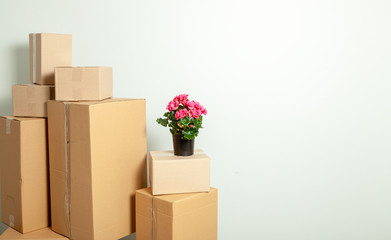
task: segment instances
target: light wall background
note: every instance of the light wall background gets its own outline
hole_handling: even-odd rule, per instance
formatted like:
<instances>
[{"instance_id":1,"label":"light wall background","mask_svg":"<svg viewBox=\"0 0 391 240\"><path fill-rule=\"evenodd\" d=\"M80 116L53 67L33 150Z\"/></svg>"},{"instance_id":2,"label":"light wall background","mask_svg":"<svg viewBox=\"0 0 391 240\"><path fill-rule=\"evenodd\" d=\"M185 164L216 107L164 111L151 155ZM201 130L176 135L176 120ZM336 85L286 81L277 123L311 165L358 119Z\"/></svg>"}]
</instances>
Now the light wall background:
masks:
<instances>
[{"instance_id":1,"label":"light wall background","mask_svg":"<svg viewBox=\"0 0 391 240\"><path fill-rule=\"evenodd\" d=\"M112 66L114 71L114 93L116 97L147 98L148 150L163 150L172 148L169 130L159 126L154 120L164 113L167 102L177 94L186 93L206 106L209 112L195 146L204 149L212 159L211 184L219 189L219 239L312 240L391 240L391 93L391 1L385 0L342 1L282 0L269 1L253 0L200 0L196 1L152 0L137 1L61 0L2 0L0 4L0 115L11 114L11 85L18 83L27 83L29 78L28 59L28 32L73 33L73 62L75 66Z\"/></svg>"}]
</instances>

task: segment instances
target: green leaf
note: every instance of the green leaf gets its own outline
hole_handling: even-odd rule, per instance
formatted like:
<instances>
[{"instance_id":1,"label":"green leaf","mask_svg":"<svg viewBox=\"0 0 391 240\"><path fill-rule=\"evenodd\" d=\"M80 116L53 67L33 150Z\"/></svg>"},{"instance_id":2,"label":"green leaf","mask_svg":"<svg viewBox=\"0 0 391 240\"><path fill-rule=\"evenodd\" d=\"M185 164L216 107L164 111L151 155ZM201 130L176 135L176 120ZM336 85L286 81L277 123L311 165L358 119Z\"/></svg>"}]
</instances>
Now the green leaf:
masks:
<instances>
[{"instance_id":1,"label":"green leaf","mask_svg":"<svg viewBox=\"0 0 391 240\"><path fill-rule=\"evenodd\" d=\"M184 127L188 127L190 122L190 118L189 117L185 117L185 118L180 119L180 121L179 121Z\"/></svg>"},{"instance_id":2,"label":"green leaf","mask_svg":"<svg viewBox=\"0 0 391 240\"><path fill-rule=\"evenodd\" d=\"M170 112L166 112L163 116L168 118L170 116Z\"/></svg>"},{"instance_id":3,"label":"green leaf","mask_svg":"<svg viewBox=\"0 0 391 240\"><path fill-rule=\"evenodd\" d=\"M202 128L202 116L201 116L197 119L196 120L194 125L197 129Z\"/></svg>"},{"instance_id":4,"label":"green leaf","mask_svg":"<svg viewBox=\"0 0 391 240\"><path fill-rule=\"evenodd\" d=\"M195 136L191 134L189 134L183 133L183 130L182 132L183 138L187 140L191 140L195 138Z\"/></svg>"},{"instance_id":5,"label":"green leaf","mask_svg":"<svg viewBox=\"0 0 391 240\"><path fill-rule=\"evenodd\" d=\"M169 117L168 118L172 121L176 121L175 115L176 111L173 111L169 112Z\"/></svg>"},{"instance_id":6,"label":"green leaf","mask_svg":"<svg viewBox=\"0 0 391 240\"><path fill-rule=\"evenodd\" d=\"M169 121L169 125L168 123L169 127L171 127L172 128L174 132L178 131L179 127L178 125L178 121L171 121L170 123Z\"/></svg>"},{"instance_id":7,"label":"green leaf","mask_svg":"<svg viewBox=\"0 0 391 240\"><path fill-rule=\"evenodd\" d=\"M164 118L159 118L155 121L157 121L157 123L165 127L167 127L168 123L168 119L167 118L163 119Z\"/></svg>"},{"instance_id":8,"label":"green leaf","mask_svg":"<svg viewBox=\"0 0 391 240\"><path fill-rule=\"evenodd\" d=\"M198 130L195 128L191 128L188 130L183 130L182 133L184 139L191 140L195 138L197 135L198 137Z\"/></svg>"}]
</instances>

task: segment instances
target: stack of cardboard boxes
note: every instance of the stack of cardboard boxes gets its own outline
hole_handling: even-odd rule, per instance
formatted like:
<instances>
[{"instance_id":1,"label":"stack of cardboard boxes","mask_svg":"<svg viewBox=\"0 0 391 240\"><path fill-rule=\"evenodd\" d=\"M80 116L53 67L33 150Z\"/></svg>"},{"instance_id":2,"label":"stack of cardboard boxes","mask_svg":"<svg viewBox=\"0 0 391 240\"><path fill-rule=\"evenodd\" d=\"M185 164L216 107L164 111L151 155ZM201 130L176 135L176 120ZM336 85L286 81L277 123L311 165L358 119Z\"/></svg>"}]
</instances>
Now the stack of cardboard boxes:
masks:
<instances>
[{"instance_id":1,"label":"stack of cardboard boxes","mask_svg":"<svg viewBox=\"0 0 391 240\"><path fill-rule=\"evenodd\" d=\"M172 152L150 152L150 174L151 188L145 188L147 184L146 107L144 99L112 99L113 91L112 69L108 67L72 67L72 36L64 34L30 34L30 84L13 85L13 116L0 117L1 220L10 227L0 239L48 239L103 240L118 239L135 232L137 223L137 240L187 240L194 239L213 240L217 239L217 189L210 188L210 161L207 155L200 150L190 157L175 157Z\"/></svg>"},{"instance_id":2,"label":"stack of cardboard boxes","mask_svg":"<svg viewBox=\"0 0 391 240\"><path fill-rule=\"evenodd\" d=\"M30 34L30 74L31 84L13 86L13 116L0 117L1 210L3 222L21 233L29 233L50 226L52 230L68 238L84 240L93 239L118 239L135 232L135 190L147 186L147 173L146 122L145 99L112 99L113 90L112 69L108 67L72 67L72 36L63 34Z\"/></svg>"},{"instance_id":3,"label":"stack of cardboard boxes","mask_svg":"<svg viewBox=\"0 0 391 240\"><path fill-rule=\"evenodd\" d=\"M198 239L209 240L217 240L217 189L210 187L210 158L201 150L196 150L194 155L186 157L179 156L175 156L172 151L151 151L149 157L149 173L151 188L147 188L136 191L136 231L138 240L194 240Z\"/></svg>"}]
</instances>

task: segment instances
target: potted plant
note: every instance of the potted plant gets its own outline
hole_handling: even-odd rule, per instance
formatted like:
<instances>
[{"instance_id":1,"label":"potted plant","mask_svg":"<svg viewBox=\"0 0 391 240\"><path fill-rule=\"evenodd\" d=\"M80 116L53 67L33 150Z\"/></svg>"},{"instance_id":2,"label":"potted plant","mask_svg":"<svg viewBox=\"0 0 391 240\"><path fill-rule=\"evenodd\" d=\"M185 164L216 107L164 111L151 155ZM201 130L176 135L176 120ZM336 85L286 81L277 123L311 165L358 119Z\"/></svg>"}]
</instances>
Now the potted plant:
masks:
<instances>
[{"instance_id":1,"label":"potted plant","mask_svg":"<svg viewBox=\"0 0 391 240\"><path fill-rule=\"evenodd\" d=\"M169 102L166 108L169 111L164 114L164 118L159 118L155 121L161 125L165 127L169 127L172 134L174 150L174 154L178 156L188 156L193 155L194 151L194 140L197 135L198 137L199 130L202 126L203 115L207 114L206 108L202 106L199 102L193 101L188 100L188 94L181 94L176 96L173 100Z\"/></svg>"}]
</instances>

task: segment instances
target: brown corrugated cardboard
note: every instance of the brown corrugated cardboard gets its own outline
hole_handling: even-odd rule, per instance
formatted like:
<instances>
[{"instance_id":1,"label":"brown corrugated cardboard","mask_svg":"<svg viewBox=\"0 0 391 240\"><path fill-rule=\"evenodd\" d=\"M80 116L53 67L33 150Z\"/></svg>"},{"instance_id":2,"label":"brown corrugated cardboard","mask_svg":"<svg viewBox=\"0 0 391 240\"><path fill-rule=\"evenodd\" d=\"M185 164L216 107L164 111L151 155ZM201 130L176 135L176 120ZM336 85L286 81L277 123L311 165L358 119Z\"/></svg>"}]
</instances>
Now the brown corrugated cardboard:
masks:
<instances>
[{"instance_id":1,"label":"brown corrugated cardboard","mask_svg":"<svg viewBox=\"0 0 391 240\"><path fill-rule=\"evenodd\" d=\"M7 117L0 117L0 165L1 187L1 216L4 223L23 233L25 233L43 228L49 226L49 195L47 147L47 131L45 118L29 118Z\"/></svg>"},{"instance_id":2,"label":"brown corrugated cardboard","mask_svg":"<svg viewBox=\"0 0 391 240\"><path fill-rule=\"evenodd\" d=\"M213 188L207 193L194 193L153 196L150 188L136 190L136 224L137 240L217 240L217 189Z\"/></svg>"},{"instance_id":3,"label":"brown corrugated cardboard","mask_svg":"<svg viewBox=\"0 0 391 240\"><path fill-rule=\"evenodd\" d=\"M47 117L47 100L54 100L54 85L48 85L26 84L19 85L13 85L12 89L13 109L13 116L30 117Z\"/></svg>"},{"instance_id":4,"label":"brown corrugated cardboard","mask_svg":"<svg viewBox=\"0 0 391 240\"><path fill-rule=\"evenodd\" d=\"M150 151L150 175L150 181L153 195L181 193L200 192L207 192L210 188L210 158L201 150L196 150L194 155L185 157L181 156L175 156L172 151Z\"/></svg>"},{"instance_id":5,"label":"brown corrugated cardboard","mask_svg":"<svg viewBox=\"0 0 391 240\"><path fill-rule=\"evenodd\" d=\"M135 231L135 190L146 186L146 117L145 100L137 99L108 99L102 101L72 102L48 101L48 109L50 170L51 192L52 230L76 240L97 240L118 239L128 235Z\"/></svg>"},{"instance_id":6,"label":"brown corrugated cardboard","mask_svg":"<svg viewBox=\"0 0 391 240\"><path fill-rule=\"evenodd\" d=\"M38 33L29 34L30 65L30 82L38 84L54 84L54 68L62 66L72 66L72 35L68 34L39 33Z\"/></svg>"},{"instance_id":7,"label":"brown corrugated cardboard","mask_svg":"<svg viewBox=\"0 0 391 240\"><path fill-rule=\"evenodd\" d=\"M55 69L55 82L56 100L65 101L96 100L100 100L112 97L113 93L112 67L59 67Z\"/></svg>"},{"instance_id":8,"label":"brown corrugated cardboard","mask_svg":"<svg viewBox=\"0 0 391 240\"><path fill-rule=\"evenodd\" d=\"M8 228L1 236L0 234L0 239L9 240L29 239L30 240L65 240L69 239L65 237L58 234L54 232L48 228L46 228L28 233L24 234L22 234L16 231L11 228Z\"/></svg>"}]
</instances>

